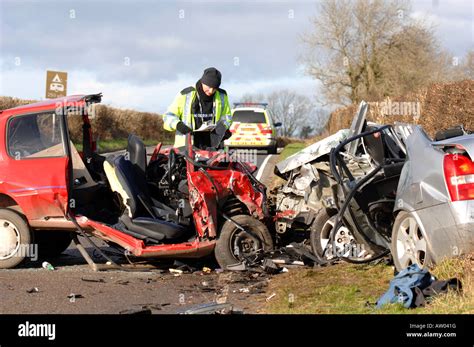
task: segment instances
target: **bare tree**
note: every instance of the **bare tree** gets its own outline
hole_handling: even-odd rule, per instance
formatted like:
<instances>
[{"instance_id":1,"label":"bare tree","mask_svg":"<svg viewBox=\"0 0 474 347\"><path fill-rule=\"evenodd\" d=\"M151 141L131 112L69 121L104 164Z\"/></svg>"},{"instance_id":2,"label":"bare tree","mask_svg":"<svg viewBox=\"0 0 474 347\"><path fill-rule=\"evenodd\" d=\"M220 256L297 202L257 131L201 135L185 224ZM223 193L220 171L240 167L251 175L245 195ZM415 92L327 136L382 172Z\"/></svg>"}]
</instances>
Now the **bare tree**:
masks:
<instances>
[{"instance_id":1,"label":"bare tree","mask_svg":"<svg viewBox=\"0 0 474 347\"><path fill-rule=\"evenodd\" d=\"M406 26L391 37L389 42L381 51L380 67L381 75L377 83L377 89L372 96L379 99L385 96L399 96L418 89L434 81L442 81L446 79L449 73L449 55L441 49L433 33L431 28L426 27L422 24L416 22Z\"/></svg>"},{"instance_id":2,"label":"bare tree","mask_svg":"<svg viewBox=\"0 0 474 347\"><path fill-rule=\"evenodd\" d=\"M457 57L450 57L451 61L451 71L450 80L457 80L474 79L474 50L472 50L467 52L465 56L461 60Z\"/></svg>"},{"instance_id":3,"label":"bare tree","mask_svg":"<svg viewBox=\"0 0 474 347\"><path fill-rule=\"evenodd\" d=\"M314 124L316 120L311 118L317 116L315 112L314 104L307 96L301 95L292 91L284 89L284 90L275 91L266 96L262 94L246 94L241 99L242 102L267 102L269 110L273 116L273 121L282 123L281 127L278 131L281 136L295 136L302 127L309 124ZM316 123L319 124L317 119Z\"/></svg>"},{"instance_id":4,"label":"bare tree","mask_svg":"<svg viewBox=\"0 0 474 347\"><path fill-rule=\"evenodd\" d=\"M313 29L302 38L307 50L301 59L306 66L308 74L319 80L323 86L323 95L327 103L344 104L360 101L362 99L375 100L387 95L393 95L425 84L433 79L433 73L442 62L437 56L439 48L432 32L426 25L409 17L410 8L408 0L322 0L318 8L318 15L312 19Z\"/></svg>"},{"instance_id":5,"label":"bare tree","mask_svg":"<svg viewBox=\"0 0 474 347\"><path fill-rule=\"evenodd\" d=\"M301 138L304 139L308 138L313 133L315 129L312 126L306 125L301 128L300 135Z\"/></svg>"},{"instance_id":6,"label":"bare tree","mask_svg":"<svg viewBox=\"0 0 474 347\"><path fill-rule=\"evenodd\" d=\"M446 82L450 82L464 80L468 79L473 80L474 78L474 50L469 50L464 57L460 57L454 56L446 52L443 57L445 62L446 71L443 71L443 75L438 79Z\"/></svg>"}]
</instances>

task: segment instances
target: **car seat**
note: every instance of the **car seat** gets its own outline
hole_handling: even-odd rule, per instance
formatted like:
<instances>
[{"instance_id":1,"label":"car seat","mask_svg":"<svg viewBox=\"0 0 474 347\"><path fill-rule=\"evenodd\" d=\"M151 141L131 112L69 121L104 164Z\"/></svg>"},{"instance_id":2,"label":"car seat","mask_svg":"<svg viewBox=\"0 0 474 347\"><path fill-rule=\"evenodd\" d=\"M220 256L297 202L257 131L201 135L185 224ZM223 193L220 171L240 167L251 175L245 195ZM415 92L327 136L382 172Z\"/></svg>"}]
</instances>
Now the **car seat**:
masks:
<instances>
[{"instance_id":1,"label":"car seat","mask_svg":"<svg viewBox=\"0 0 474 347\"><path fill-rule=\"evenodd\" d=\"M108 158L104 163L104 169L112 191L117 192L120 196L126 208L120 219L126 228L125 232L131 231L131 234L137 234L142 235L157 241L177 239L183 235L187 229L181 225L173 209L154 199L150 195L147 186L145 174L146 166L146 150L142 141L134 135L130 135L128 141L129 161L123 154L112 158Z\"/></svg>"}]
</instances>

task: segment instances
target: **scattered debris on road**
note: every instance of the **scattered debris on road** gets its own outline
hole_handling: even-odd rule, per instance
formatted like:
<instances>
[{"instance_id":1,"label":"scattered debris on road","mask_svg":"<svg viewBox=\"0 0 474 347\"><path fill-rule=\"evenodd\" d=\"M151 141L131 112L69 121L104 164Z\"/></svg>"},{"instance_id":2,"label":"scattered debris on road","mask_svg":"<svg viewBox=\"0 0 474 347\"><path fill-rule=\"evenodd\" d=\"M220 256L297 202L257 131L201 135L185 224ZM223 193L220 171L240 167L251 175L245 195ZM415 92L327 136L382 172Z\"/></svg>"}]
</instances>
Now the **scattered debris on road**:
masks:
<instances>
[{"instance_id":1,"label":"scattered debris on road","mask_svg":"<svg viewBox=\"0 0 474 347\"><path fill-rule=\"evenodd\" d=\"M50 262L45 261L42 263L42 267L45 269L50 270L48 271L53 271L55 270L54 266L49 263Z\"/></svg>"},{"instance_id":2,"label":"scattered debris on road","mask_svg":"<svg viewBox=\"0 0 474 347\"><path fill-rule=\"evenodd\" d=\"M276 296L276 293L272 293L271 295L266 298L266 302L269 302L272 298Z\"/></svg>"},{"instance_id":3,"label":"scattered debris on road","mask_svg":"<svg viewBox=\"0 0 474 347\"><path fill-rule=\"evenodd\" d=\"M67 298L69 298L71 302L74 302L75 298L76 299L84 298L84 296L80 294L79 294L72 293L68 295Z\"/></svg>"},{"instance_id":4,"label":"scattered debris on road","mask_svg":"<svg viewBox=\"0 0 474 347\"><path fill-rule=\"evenodd\" d=\"M171 273L175 276L178 277L176 276L181 276L183 274L183 270L170 268L169 271Z\"/></svg>"}]
</instances>

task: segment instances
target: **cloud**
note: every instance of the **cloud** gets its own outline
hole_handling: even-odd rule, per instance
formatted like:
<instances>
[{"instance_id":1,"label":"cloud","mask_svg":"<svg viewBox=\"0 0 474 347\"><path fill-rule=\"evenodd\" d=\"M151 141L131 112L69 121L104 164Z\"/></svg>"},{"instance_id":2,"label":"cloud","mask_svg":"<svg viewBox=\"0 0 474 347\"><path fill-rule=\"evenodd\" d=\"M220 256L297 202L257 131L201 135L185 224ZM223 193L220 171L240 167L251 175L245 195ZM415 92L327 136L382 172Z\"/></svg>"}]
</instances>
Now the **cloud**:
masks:
<instances>
[{"instance_id":1,"label":"cloud","mask_svg":"<svg viewBox=\"0 0 474 347\"><path fill-rule=\"evenodd\" d=\"M104 94L103 103L116 107L127 108L160 113L165 111L167 107L173 100L176 94L186 87L194 84L199 77L188 74L179 74L176 78L160 80L153 84L146 85L132 84L126 81L102 82L92 71L80 70L75 70L68 73L68 94L88 94L101 92ZM252 79L246 80L226 79L225 74L222 86L228 93L231 102L237 102L245 93L261 93L265 94L280 89L289 89L311 97L317 91L317 83L309 77L299 75L270 79ZM17 97L31 99L44 99L46 73L39 69L18 69L5 71L3 76L4 80L14 82L9 85L0 85L0 95L13 95Z\"/></svg>"},{"instance_id":2,"label":"cloud","mask_svg":"<svg viewBox=\"0 0 474 347\"><path fill-rule=\"evenodd\" d=\"M415 1L413 4L413 10L412 17L418 19L423 20L434 27L435 32L443 47L447 48L450 52L458 56L464 56L469 49L474 49L474 2L471 0L452 0L450 1L436 0L430 1Z\"/></svg>"},{"instance_id":3,"label":"cloud","mask_svg":"<svg viewBox=\"0 0 474 347\"><path fill-rule=\"evenodd\" d=\"M20 57L30 68L43 68L52 67L63 70L82 69L95 71L98 77L105 81L127 80L144 84L153 84L156 80L174 78L180 73L196 74L208 65L219 66L224 73L232 73L236 57L240 62L239 77L262 78L285 74L294 70L296 58L299 51L298 36L307 22L307 16L314 7L314 3L250 2L204 2L154 3L146 1L133 2L69 2L54 1L45 3L33 2L7 2L2 4L2 12L9 15L2 18L1 28L3 56L11 69L13 58ZM129 59L132 64L124 66L124 59ZM289 18L290 9L294 14L294 18ZM75 18L70 17L72 10Z\"/></svg>"},{"instance_id":4,"label":"cloud","mask_svg":"<svg viewBox=\"0 0 474 347\"><path fill-rule=\"evenodd\" d=\"M303 48L299 40L300 35L310 29L309 18L316 14L316 1L182 1L178 2L128 1L7 1L0 1L0 48L2 52L0 62L0 94L29 98L40 98L44 96L46 69L69 71L69 93L104 92L104 102L117 106L161 112L182 88L195 83L205 67L214 66L223 72L223 85L233 100L248 92L265 92L283 88L293 89L309 96L316 94L318 84L302 74L297 59ZM445 47L458 56L473 46L473 5L470 0L450 2L432 0L413 2L414 17L428 13L430 20L438 24L437 33ZM21 65L15 65L15 58L21 59Z\"/></svg>"}]
</instances>

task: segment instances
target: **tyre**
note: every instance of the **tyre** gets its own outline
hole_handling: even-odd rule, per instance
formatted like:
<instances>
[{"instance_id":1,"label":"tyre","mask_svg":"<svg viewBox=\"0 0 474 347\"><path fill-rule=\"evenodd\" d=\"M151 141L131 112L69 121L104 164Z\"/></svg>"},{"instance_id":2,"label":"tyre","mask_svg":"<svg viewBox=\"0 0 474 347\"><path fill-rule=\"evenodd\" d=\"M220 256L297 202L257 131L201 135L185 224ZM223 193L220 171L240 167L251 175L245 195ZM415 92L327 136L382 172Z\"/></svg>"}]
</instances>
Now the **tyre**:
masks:
<instances>
[{"instance_id":1,"label":"tyre","mask_svg":"<svg viewBox=\"0 0 474 347\"><path fill-rule=\"evenodd\" d=\"M323 209L316 217L316 218L311 226L311 231L310 235L311 247L315 255L320 258L329 260L337 256L340 257L344 256L352 258L354 256L347 254L350 249L351 251L356 243L353 233L343 224L336 233L335 238L335 245L337 249L333 250L330 244L323 258L324 249L329 241L329 237L336 221L336 216L331 216Z\"/></svg>"},{"instance_id":2,"label":"tyre","mask_svg":"<svg viewBox=\"0 0 474 347\"><path fill-rule=\"evenodd\" d=\"M251 261L257 251L261 250L265 251L269 251L273 249L273 240L266 226L258 220L248 215L237 215L232 217L233 222L234 221L245 229L250 231L259 239L256 239L248 233L239 229L234 223L227 221L223 224L215 249L215 257L220 267L225 270L228 266L247 260Z\"/></svg>"},{"instance_id":3,"label":"tyre","mask_svg":"<svg viewBox=\"0 0 474 347\"><path fill-rule=\"evenodd\" d=\"M27 251L32 243L32 237L30 229L24 218L16 212L8 209L0 209L0 268L6 269L15 267L27 259L28 253Z\"/></svg>"},{"instance_id":4,"label":"tyre","mask_svg":"<svg viewBox=\"0 0 474 347\"><path fill-rule=\"evenodd\" d=\"M326 230L329 226L328 222L331 217L325 209L322 209L317 215L311 226L310 237L310 241L312 250L314 254L320 258L323 258L323 252L326 245L328 241L329 233L332 229Z\"/></svg>"},{"instance_id":5,"label":"tyre","mask_svg":"<svg viewBox=\"0 0 474 347\"><path fill-rule=\"evenodd\" d=\"M400 271L412 264L418 264L419 268L424 268L430 266L432 262L428 249L428 244L427 240L414 216L407 212L403 211L397 215L393 226L392 233L391 250L394 264L397 270Z\"/></svg>"},{"instance_id":6,"label":"tyre","mask_svg":"<svg viewBox=\"0 0 474 347\"><path fill-rule=\"evenodd\" d=\"M267 153L268 154L277 154L277 148L278 150L277 144L274 145L268 148Z\"/></svg>"},{"instance_id":7,"label":"tyre","mask_svg":"<svg viewBox=\"0 0 474 347\"><path fill-rule=\"evenodd\" d=\"M40 258L50 257L54 257L58 256L66 250L69 246L72 240L71 233L57 230L34 230L34 238L35 242L38 246L38 254Z\"/></svg>"}]
</instances>

